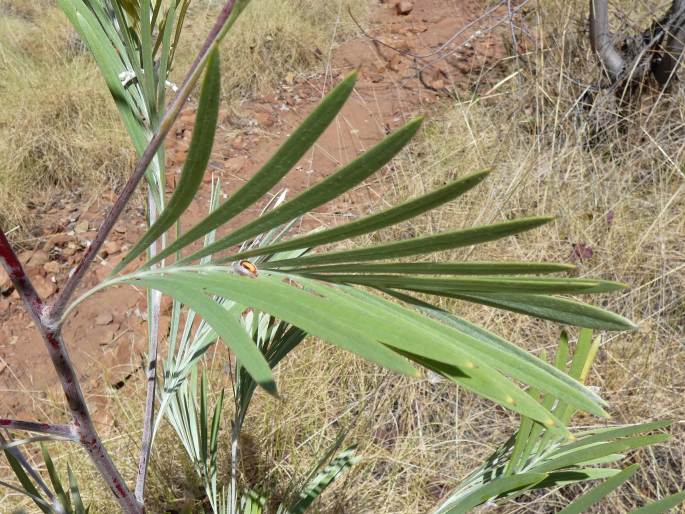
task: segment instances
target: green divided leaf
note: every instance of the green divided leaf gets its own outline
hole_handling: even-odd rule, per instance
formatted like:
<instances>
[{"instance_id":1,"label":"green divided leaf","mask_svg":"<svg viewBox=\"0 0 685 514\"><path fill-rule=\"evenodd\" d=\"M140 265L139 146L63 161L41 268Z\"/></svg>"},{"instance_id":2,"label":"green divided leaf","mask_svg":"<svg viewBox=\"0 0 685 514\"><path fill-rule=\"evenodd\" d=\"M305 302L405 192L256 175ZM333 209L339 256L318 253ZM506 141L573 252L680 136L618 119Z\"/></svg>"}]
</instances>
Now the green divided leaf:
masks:
<instances>
[{"instance_id":1,"label":"green divided leaf","mask_svg":"<svg viewBox=\"0 0 685 514\"><path fill-rule=\"evenodd\" d=\"M336 116L353 90L357 73L353 73L337 86L305 120L281 146L273 156L248 182L231 196L226 202L169 246L148 263L149 266L180 250L228 221L260 199L287 174L312 146Z\"/></svg>"},{"instance_id":2,"label":"green divided leaf","mask_svg":"<svg viewBox=\"0 0 685 514\"><path fill-rule=\"evenodd\" d=\"M583 392L516 355L483 343L474 338L398 305L373 295L347 287L333 286L303 278L262 272L255 278L242 277L229 272L230 268L198 267L155 273L146 271L125 279L131 283L161 290L178 298L190 289L204 297L216 295L228 298L240 304L272 315L389 369L408 374L415 374L414 370L401 356L407 357L508 408L526 414L553 429L563 429L561 424L547 410L494 369L499 369L564 394L590 411L602 413L601 408Z\"/></svg>"},{"instance_id":3,"label":"green divided leaf","mask_svg":"<svg viewBox=\"0 0 685 514\"><path fill-rule=\"evenodd\" d=\"M265 255L295 249L311 248L325 244L328 244L375 231L408 220L457 198L477 185L487 176L490 172L478 172L463 178L428 194L373 215L323 231L282 242L233 255L224 260L235 260L260 255Z\"/></svg>"},{"instance_id":4,"label":"green divided leaf","mask_svg":"<svg viewBox=\"0 0 685 514\"><path fill-rule=\"evenodd\" d=\"M533 217L496 224L445 233L359 249L306 256L297 259L275 260L271 262L271 267L298 267L323 264L381 260L424 254L468 246L495 240L536 228L552 220L548 217Z\"/></svg>"},{"instance_id":5,"label":"green divided leaf","mask_svg":"<svg viewBox=\"0 0 685 514\"><path fill-rule=\"evenodd\" d=\"M373 174L386 164L405 146L418 130L422 122L422 118L416 118L384 139L366 152L328 177L290 201L250 222L209 246L181 260L177 264L185 264L247 240L290 221L338 197Z\"/></svg>"}]
</instances>

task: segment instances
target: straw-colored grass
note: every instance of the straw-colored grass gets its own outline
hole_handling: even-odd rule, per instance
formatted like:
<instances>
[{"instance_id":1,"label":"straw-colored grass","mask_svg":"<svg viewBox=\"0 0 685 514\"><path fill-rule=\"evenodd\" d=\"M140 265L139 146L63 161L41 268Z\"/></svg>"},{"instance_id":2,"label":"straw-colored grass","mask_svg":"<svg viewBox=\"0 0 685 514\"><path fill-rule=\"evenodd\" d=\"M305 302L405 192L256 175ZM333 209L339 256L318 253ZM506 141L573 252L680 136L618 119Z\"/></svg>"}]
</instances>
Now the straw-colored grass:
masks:
<instances>
[{"instance_id":1,"label":"straw-colored grass","mask_svg":"<svg viewBox=\"0 0 685 514\"><path fill-rule=\"evenodd\" d=\"M132 160L126 136L122 129L109 95L91 59L83 50L74 32L68 27L62 13L49 1L1 0L0 5L0 89L0 153L0 222L8 228L17 224L27 229L31 222L23 218L28 201L37 199L36 194L47 190L55 192L71 188L86 187L102 190L121 179L131 168Z\"/></svg>"}]
</instances>

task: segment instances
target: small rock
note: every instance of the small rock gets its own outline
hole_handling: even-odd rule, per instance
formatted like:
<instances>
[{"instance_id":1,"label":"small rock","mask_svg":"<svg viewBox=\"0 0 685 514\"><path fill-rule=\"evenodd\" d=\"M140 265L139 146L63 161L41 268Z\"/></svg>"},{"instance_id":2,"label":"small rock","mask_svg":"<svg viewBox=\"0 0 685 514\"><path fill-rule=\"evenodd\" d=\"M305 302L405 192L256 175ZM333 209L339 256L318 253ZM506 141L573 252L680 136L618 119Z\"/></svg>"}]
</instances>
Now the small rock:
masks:
<instances>
[{"instance_id":1,"label":"small rock","mask_svg":"<svg viewBox=\"0 0 685 514\"><path fill-rule=\"evenodd\" d=\"M108 255L113 255L119 252L120 248L119 244L115 241L106 241L104 248Z\"/></svg>"},{"instance_id":2,"label":"small rock","mask_svg":"<svg viewBox=\"0 0 685 514\"><path fill-rule=\"evenodd\" d=\"M41 298L46 299L52 296L56 291L56 285L52 282L44 277L40 276L32 277L32 282L38 294Z\"/></svg>"},{"instance_id":3,"label":"small rock","mask_svg":"<svg viewBox=\"0 0 685 514\"><path fill-rule=\"evenodd\" d=\"M27 267L41 267L49 261L49 257L47 253L42 250L36 250L30 258L27 263Z\"/></svg>"},{"instance_id":4,"label":"small rock","mask_svg":"<svg viewBox=\"0 0 685 514\"><path fill-rule=\"evenodd\" d=\"M5 271L4 268L0 267L0 293L2 293L9 289L12 285L11 281L8 275Z\"/></svg>"},{"instance_id":5,"label":"small rock","mask_svg":"<svg viewBox=\"0 0 685 514\"><path fill-rule=\"evenodd\" d=\"M246 158L243 156L239 156L241 157L236 157L228 159L225 163L225 169L232 173L236 173L242 170L246 162Z\"/></svg>"},{"instance_id":6,"label":"small rock","mask_svg":"<svg viewBox=\"0 0 685 514\"><path fill-rule=\"evenodd\" d=\"M268 128L272 127L274 125L274 121L269 113L261 112L256 112L254 116L257 122L261 127Z\"/></svg>"},{"instance_id":7,"label":"small rock","mask_svg":"<svg viewBox=\"0 0 685 514\"><path fill-rule=\"evenodd\" d=\"M105 326L111 324L113 321L113 317L111 313L102 313L96 317L95 323L99 326Z\"/></svg>"},{"instance_id":8,"label":"small rock","mask_svg":"<svg viewBox=\"0 0 685 514\"><path fill-rule=\"evenodd\" d=\"M55 247L61 247L65 245L72 240L72 237L65 234L59 234L52 237L47 241L43 247L43 251L49 252Z\"/></svg>"},{"instance_id":9,"label":"small rock","mask_svg":"<svg viewBox=\"0 0 685 514\"><path fill-rule=\"evenodd\" d=\"M127 341L122 341L117 347L115 351L115 357L118 364L132 364L132 352L133 348L131 343Z\"/></svg>"},{"instance_id":10,"label":"small rock","mask_svg":"<svg viewBox=\"0 0 685 514\"><path fill-rule=\"evenodd\" d=\"M79 222L75 225L74 229L76 233L83 233L88 232L89 228L89 222L85 220Z\"/></svg>"},{"instance_id":11,"label":"small rock","mask_svg":"<svg viewBox=\"0 0 685 514\"><path fill-rule=\"evenodd\" d=\"M247 146L245 142L241 136L237 136L232 142L232 147L237 150L241 150L245 148Z\"/></svg>"},{"instance_id":12,"label":"small rock","mask_svg":"<svg viewBox=\"0 0 685 514\"><path fill-rule=\"evenodd\" d=\"M60 266L59 262L55 261L49 261L49 262L44 263L43 268L47 273L52 274L56 274L60 271Z\"/></svg>"},{"instance_id":13,"label":"small rock","mask_svg":"<svg viewBox=\"0 0 685 514\"><path fill-rule=\"evenodd\" d=\"M32 251L24 251L20 253L17 256L21 264L25 266L28 263L32 256L34 252Z\"/></svg>"},{"instance_id":14,"label":"small rock","mask_svg":"<svg viewBox=\"0 0 685 514\"><path fill-rule=\"evenodd\" d=\"M72 256L76 253L77 249L76 244L74 243L69 243L66 248L62 249L62 254L67 257L71 257Z\"/></svg>"},{"instance_id":15,"label":"small rock","mask_svg":"<svg viewBox=\"0 0 685 514\"><path fill-rule=\"evenodd\" d=\"M400 15L407 15L411 13L414 7L412 2L408 1L400 1L396 6L397 13Z\"/></svg>"}]
</instances>

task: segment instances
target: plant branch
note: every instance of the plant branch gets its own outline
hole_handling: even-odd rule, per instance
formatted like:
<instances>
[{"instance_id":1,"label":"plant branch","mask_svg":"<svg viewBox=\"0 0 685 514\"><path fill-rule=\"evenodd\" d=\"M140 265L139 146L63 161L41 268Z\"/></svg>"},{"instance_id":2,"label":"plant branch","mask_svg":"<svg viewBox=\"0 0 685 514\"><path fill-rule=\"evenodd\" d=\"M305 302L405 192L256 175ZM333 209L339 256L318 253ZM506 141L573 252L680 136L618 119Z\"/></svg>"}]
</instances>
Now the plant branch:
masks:
<instances>
[{"instance_id":1,"label":"plant branch","mask_svg":"<svg viewBox=\"0 0 685 514\"><path fill-rule=\"evenodd\" d=\"M139 458L138 474L136 478L135 497L140 503L144 502L145 485L152 443L155 399L156 393L159 326L159 319L161 300L161 292L152 289L148 294L149 307L148 311L149 331L148 365L146 371L147 385L144 412L144 422L141 440L141 450ZM157 221L157 207L150 197L150 227ZM149 258L153 258L157 253L157 242L153 242L149 249Z\"/></svg>"},{"instance_id":2,"label":"plant branch","mask_svg":"<svg viewBox=\"0 0 685 514\"><path fill-rule=\"evenodd\" d=\"M5 418L0 418L0 427L9 430L11 429L57 436L63 438L78 441L78 431L74 425L67 425L47 423L41 423L29 421L16 420Z\"/></svg>"},{"instance_id":3,"label":"plant branch","mask_svg":"<svg viewBox=\"0 0 685 514\"><path fill-rule=\"evenodd\" d=\"M78 437L80 442L111 489L125 513L142 514L143 510L128 489L123 479L105 449L94 426L81 389L78 377L58 327L51 324L45 314L45 306L33 287L3 231L0 229L0 262L7 272L29 311L44 341L65 395Z\"/></svg>"},{"instance_id":4,"label":"plant branch","mask_svg":"<svg viewBox=\"0 0 685 514\"><path fill-rule=\"evenodd\" d=\"M608 12L608 0L590 0L590 15L589 19L590 31L590 37L592 49L596 52L611 78L615 81L619 78L625 68L626 64L624 58L614 47L609 29Z\"/></svg>"},{"instance_id":5,"label":"plant branch","mask_svg":"<svg viewBox=\"0 0 685 514\"><path fill-rule=\"evenodd\" d=\"M29 311L36 322L40 324L44 308L44 303L36 291L17 256L13 249L4 232L0 228L0 264L4 268L18 293Z\"/></svg>"},{"instance_id":6,"label":"plant branch","mask_svg":"<svg viewBox=\"0 0 685 514\"><path fill-rule=\"evenodd\" d=\"M683 51L685 48L685 0L673 0L663 28L666 34L666 40L663 53L658 61L653 67L653 73L656 80L663 85L667 85L675 74L678 66L682 61Z\"/></svg>"},{"instance_id":7,"label":"plant branch","mask_svg":"<svg viewBox=\"0 0 685 514\"><path fill-rule=\"evenodd\" d=\"M219 15L202 48L188 72L179 90L167 109L164 116L160 122L159 130L153 136L140 158L132 174L112 207L100 226L92 243L88 248L83 257L71 274L61 293L50 309L49 316L51 323L59 323L60 317L98 252L99 252L112 229L119 218L167 135L197 82L211 51L219 43L222 30L229 19L236 0L227 0Z\"/></svg>"}]
</instances>

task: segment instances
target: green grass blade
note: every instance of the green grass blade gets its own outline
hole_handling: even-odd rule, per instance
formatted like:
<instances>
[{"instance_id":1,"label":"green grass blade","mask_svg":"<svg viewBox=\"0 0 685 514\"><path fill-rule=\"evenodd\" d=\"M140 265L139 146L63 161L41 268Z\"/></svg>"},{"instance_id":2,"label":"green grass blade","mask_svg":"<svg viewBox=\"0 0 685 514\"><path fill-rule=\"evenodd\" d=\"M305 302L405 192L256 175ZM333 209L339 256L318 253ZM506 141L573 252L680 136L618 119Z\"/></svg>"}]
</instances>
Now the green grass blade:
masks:
<instances>
[{"instance_id":1,"label":"green grass blade","mask_svg":"<svg viewBox=\"0 0 685 514\"><path fill-rule=\"evenodd\" d=\"M577 440L566 444L554 452L549 455L554 456L574 450L579 448L593 446L602 443L636 435L637 434L644 433L669 427L672 423L671 419L652 422L614 428L604 428L593 434L585 436L577 435Z\"/></svg>"},{"instance_id":2,"label":"green grass blade","mask_svg":"<svg viewBox=\"0 0 685 514\"><path fill-rule=\"evenodd\" d=\"M593 480L600 480L612 477L622 471L614 468L578 467L574 467L567 470L552 472L548 474L547 478L535 485L532 489L545 489L558 487ZM606 461L613 462L621 460L625 457L621 455L616 459Z\"/></svg>"},{"instance_id":3,"label":"green grass blade","mask_svg":"<svg viewBox=\"0 0 685 514\"><path fill-rule=\"evenodd\" d=\"M591 506L600 501L611 492L619 487L633 476L639 470L639 465L635 464L627 468L589 491L576 499L557 514L581 514L587 511Z\"/></svg>"},{"instance_id":4,"label":"green grass blade","mask_svg":"<svg viewBox=\"0 0 685 514\"><path fill-rule=\"evenodd\" d=\"M679 505L685 501L685 492L681 492L669 496L645 506L632 511L631 514L661 514Z\"/></svg>"},{"instance_id":5,"label":"green grass blade","mask_svg":"<svg viewBox=\"0 0 685 514\"><path fill-rule=\"evenodd\" d=\"M489 500L505 494L525 488L529 488L544 479L547 475L543 473L523 473L505 477L497 478L478 488L472 492L455 501L448 501L444 506L437 510L435 514L466 514L472 511L476 507L485 503Z\"/></svg>"},{"instance_id":6,"label":"green grass blade","mask_svg":"<svg viewBox=\"0 0 685 514\"><path fill-rule=\"evenodd\" d=\"M161 54L159 60L159 66L157 90L157 106L164 106L166 97L166 84L170 66L170 56L171 38L176 12L176 4L175 2L170 5L164 19L163 29L160 36L158 36L157 41L161 48ZM156 7L162 4L160 0Z\"/></svg>"},{"instance_id":7,"label":"green grass blade","mask_svg":"<svg viewBox=\"0 0 685 514\"><path fill-rule=\"evenodd\" d=\"M489 170L470 175L430 193L381 212L356 221L344 224L331 229L300 237L284 242L240 253L230 257L226 260L236 260L253 256L271 254L282 251L314 247L339 241L365 234L408 220L457 198L477 185L488 176Z\"/></svg>"},{"instance_id":8,"label":"green grass blade","mask_svg":"<svg viewBox=\"0 0 685 514\"><path fill-rule=\"evenodd\" d=\"M246 184L237 191L222 205L169 246L154 259L149 262L148 266L153 264L185 247L225 223L260 199L279 182L312 146L336 116L353 90L357 75L353 73L337 86L305 120L281 146L273 156Z\"/></svg>"},{"instance_id":9,"label":"green grass blade","mask_svg":"<svg viewBox=\"0 0 685 514\"><path fill-rule=\"evenodd\" d=\"M70 466L67 464L67 469L71 499L74 507L74 514L87 514L89 508L85 508L83 503L78 484L76 477L73 472Z\"/></svg>"},{"instance_id":10,"label":"green grass blade","mask_svg":"<svg viewBox=\"0 0 685 514\"><path fill-rule=\"evenodd\" d=\"M236 230L209 246L180 261L180 265L212 254L286 223L338 197L377 171L388 162L404 147L420 128L423 118L416 118L381 141L363 154L328 177L290 201Z\"/></svg>"},{"instance_id":11,"label":"green grass blade","mask_svg":"<svg viewBox=\"0 0 685 514\"><path fill-rule=\"evenodd\" d=\"M205 78L202 88L191 142L186 162L183 167L181 178L177 187L165 210L160 215L158 219L135 245L126 256L113 270L111 274L116 274L139 255L176 222L191 203L201 184L212 150L217 122L220 98L220 72L218 51L214 50L209 59Z\"/></svg>"},{"instance_id":12,"label":"green grass blade","mask_svg":"<svg viewBox=\"0 0 685 514\"><path fill-rule=\"evenodd\" d=\"M87 43L109 88L127 130L132 139L138 155L142 153L147 145L147 138L135 114L135 107L129 94L122 85L118 75L125 70L121 59L117 57L115 49L109 44L109 40L98 21L94 17L88 8L81 1L67 0L58 0L60 7L65 13L74 27Z\"/></svg>"},{"instance_id":13,"label":"green grass blade","mask_svg":"<svg viewBox=\"0 0 685 514\"><path fill-rule=\"evenodd\" d=\"M534 277L528 278L504 277L432 278L390 275L337 274L333 275L305 273L307 276L320 280L338 283L345 283L362 285L370 287L388 289L402 289L435 295L467 293L472 294L491 294L496 293L515 294L563 294L586 293L597 287L602 282L582 279L550 279ZM622 285L616 284L615 288L620 289Z\"/></svg>"},{"instance_id":14,"label":"green grass blade","mask_svg":"<svg viewBox=\"0 0 685 514\"><path fill-rule=\"evenodd\" d=\"M318 474L310 481L300 493L299 498L292 506L288 507L287 512L290 514L303 514L311 505L341 474L354 465L357 460L355 456L356 447L354 446L345 450L339 454Z\"/></svg>"},{"instance_id":15,"label":"green grass blade","mask_svg":"<svg viewBox=\"0 0 685 514\"><path fill-rule=\"evenodd\" d=\"M298 267L323 264L380 260L425 254L488 242L536 228L552 220L548 217L529 218L445 233L359 249L306 256L294 259L279 260L271 261L271 267Z\"/></svg>"},{"instance_id":16,"label":"green grass blade","mask_svg":"<svg viewBox=\"0 0 685 514\"><path fill-rule=\"evenodd\" d=\"M70 507L60 478L55 467L52 459L45 444L41 443L41 450L44 462L50 479L53 486L53 490L56 496L61 499L67 504L66 506Z\"/></svg>"},{"instance_id":17,"label":"green grass blade","mask_svg":"<svg viewBox=\"0 0 685 514\"><path fill-rule=\"evenodd\" d=\"M154 87L154 75L153 52L150 0L143 0L137 4L140 6L140 29L141 41L140 50L142 57L143 68L144 72L142 77L137 77L143 86L148 107L152 110L156 104L156 91Z\"/></svg>"},{"instance_id":18,"label":"green grass blade","mask_svg":"<svg viewBox=\"0 0 685 514\"><path fill-rule=\"evenodd\" d=\"M46 514L51 514L52 510L37 489L19 462L9 451L5 449L4 452L7 460L14 473L24 490L24 493L31 498L39 509Z\"/></svg>"},{"instance_id":19,"label":"green grass blade","mask_svg":"<svg viewBox=\"0 0 685 514\"><path fill-rule=\"evenodd\" d=\"M507 295L503 294L479 295L455 295L451 297L489 306L576 326L612 331L633 330L637 328L631 321L617 314L574 300L543 295Z\"/></svg>"},{"instance_id":20,"label":"green grass blade","mask_svg":"<svg viewBox=\"0 0 685 514\"><path fill-rule=\"evenodd\" d=\"M654 435L628 438L574 450L546 460L535 467L533 471L547 472L556 470L585 463L591 460L602 458L604 456L663 442L669 439L669 434L656 434Z\"/></svg>"},{"instance_id":21,"label":"green grass blade","mask_svg":"<svg viewBox=\"0 0 685 514\"><path fill-rule=\"evenodd\" d=\"M531 435L532 437L533 419L526 417L522 417L519 428L516 433L514 445L509 460L506 465L504 474L508 476L515 474L528 459L530 455L525 452L530 445ZM539 393L534 390L528 392L533 398L537 397Z\"/></svg>"},{"instance_id":22,"label":"green grass blade","mask_svg":"<svg viewBox=\"0 0 685 514\"><path fill-rule=\"evenodd\" d=\"M389 273L421 275L505 275L555 273L569 271L576 268L571 265L548 263L500 262L399 262L395 263L358 263L287 268L288 273L325 273L329 274L346 273ZM261 266L265 269L272 269L272 264L268 262ZM279 264L273 267L286 268Z\"/></svg>"}]
</instances>

